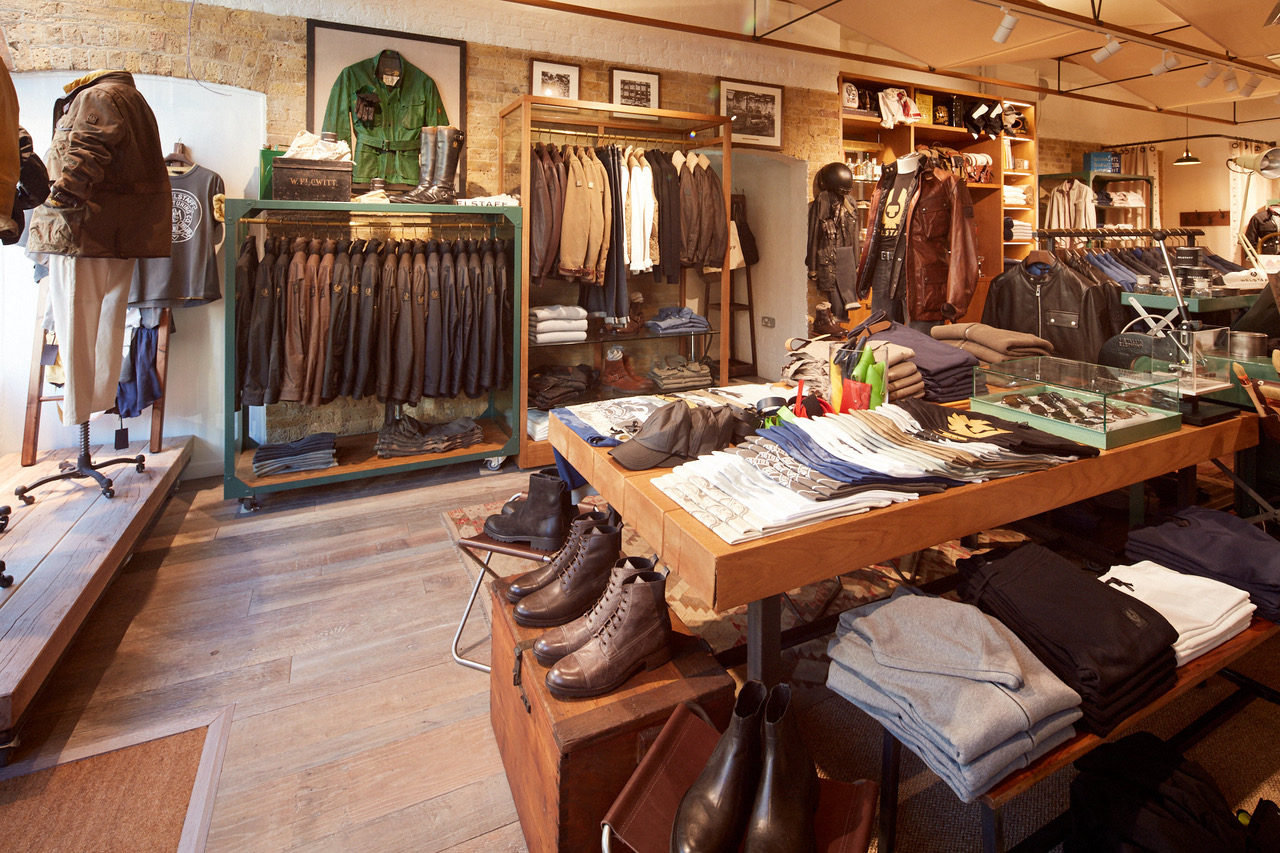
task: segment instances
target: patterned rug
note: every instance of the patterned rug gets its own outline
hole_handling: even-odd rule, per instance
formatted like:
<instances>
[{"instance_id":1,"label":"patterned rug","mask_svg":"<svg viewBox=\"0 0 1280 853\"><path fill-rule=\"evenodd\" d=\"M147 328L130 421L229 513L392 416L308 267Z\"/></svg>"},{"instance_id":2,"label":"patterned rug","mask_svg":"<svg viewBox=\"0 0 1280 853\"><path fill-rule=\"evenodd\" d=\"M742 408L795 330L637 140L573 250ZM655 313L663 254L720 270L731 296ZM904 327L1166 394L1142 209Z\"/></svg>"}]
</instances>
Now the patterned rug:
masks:
<instances>
[{"instance_id":1,"label":"patterned rug","mask_svg":"<svg viewBox=\"0 0 1280 853\"><path fill-rule=\"evenodd\" d=\"M956 561L972 553L955 540L897 560L873 565L790 591L783 598L782 625L784 630L827 614L835 614L887 596L911 576L911 564L915 562L915 583L922 584L953 572ZM665 595L672 612L716 654L746 643L747 608L743 606L718 614L692 592L676 573L669 574ZM826 656L827 637L785 651L784 670L792 683L816 686L824 684L828 660ZM502 502L494 502L442 512L443 520L455 542L479 533L487 516L501 512ZM652 556L655 550L629 525L623 525L623 553L628 556ZM497 575L505 577L528 571L532 565L528 560L493 554L490 565ZM1026 537L1012 531L999 530L982 533L979 546L983 547L995 541L1017 541ZM583 501L582 509L604 509L608 505L597 495ZM476 569L469 559L461 560L473 581ZM486 621L488 617L489 598L482 594Z\"/></svg>"}]
</instances>

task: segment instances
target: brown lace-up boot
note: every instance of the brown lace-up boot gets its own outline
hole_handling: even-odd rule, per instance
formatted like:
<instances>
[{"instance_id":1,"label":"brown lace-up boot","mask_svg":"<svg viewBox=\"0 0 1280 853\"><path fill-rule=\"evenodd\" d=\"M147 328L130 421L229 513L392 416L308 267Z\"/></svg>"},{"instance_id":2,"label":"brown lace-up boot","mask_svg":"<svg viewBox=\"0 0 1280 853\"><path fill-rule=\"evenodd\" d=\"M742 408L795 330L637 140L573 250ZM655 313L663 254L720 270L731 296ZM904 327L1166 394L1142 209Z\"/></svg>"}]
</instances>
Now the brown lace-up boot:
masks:
<instances>
[{"instance_id":1,"label":"brown lace-up boot","mask_svg":"<svg viewBox=\"0 0 1280 853\"><path fill-rule=\"evenodd\" d=\"M534 653L539 663L549 667L583 646L612 615L621 600L623 584L634 575L654 568L654 560L635 557L627 557L619 560L612 569L608 586L601 597L584 616L566 625L549 629L534 644Z\"/></svg>"},{"instance_id":2,"label":"brown lace-up boot","mask_svg":"<svg viewBox=\"0 0 1280 853\"><path fill-rule=\"evenodd\" d=\"M621 547L621 532L617 526L594 523L584 534L579 548L569 565L557 580L521 599L513 611L514 621L524 627L552 627L567 624L587 612L607 588L612 568L619 558Z\"/></svg>"},{"instance_id":3,"label":"brown lace-up boot","mask_svg":"<svg viewBox=\"0 0 1280 853\"><path fill-rule=\"evenodd\" d=\"M607 516L602 512L587 512L579 515L570 523L568 536L564 544L551 558L548 562L535 569L517 576L506 591L507 600L515 604L528 595L545 587L566 571L576 556L586 531L598 524L606 522Z\"/></svg>"}]
</instances>

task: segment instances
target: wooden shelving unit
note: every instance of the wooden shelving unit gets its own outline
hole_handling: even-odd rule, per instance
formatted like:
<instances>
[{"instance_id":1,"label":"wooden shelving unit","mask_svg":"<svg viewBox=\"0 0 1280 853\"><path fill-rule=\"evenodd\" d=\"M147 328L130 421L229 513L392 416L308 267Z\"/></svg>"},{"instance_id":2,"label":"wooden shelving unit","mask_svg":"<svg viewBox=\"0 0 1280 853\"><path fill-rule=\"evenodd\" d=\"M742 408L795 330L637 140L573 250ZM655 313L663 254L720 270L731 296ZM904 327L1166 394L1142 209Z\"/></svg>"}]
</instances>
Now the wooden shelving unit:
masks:
<instances>
[{"instance_id":1,"label":"wooden shelving unit","mask_svg":"<svg viewBox=\"0 0 1280 853\"><path fill-rule=\"evenodd\" d=\"M719 116L527 95L518 98L501 111L498 150L502 188L530 198L529 154L535 142L595 146L613 143L665 150L717 152L723 157L718 169L724 193L724 207L727 227L732 193L729 118ZM623 345L638 373L644 374L652 360L678 354L692 361L708 354L719 363L712 377L713 384L727 385L730 377L732 324L700 304L698 312L713 323L712 332L693 335L591 336L587 341L537 346L528 341L528 306L578 303L579 283L548 278L544 284L533 286L528 268L529 236L527 228L521 234L521 263L517 266L516 289L525 308L515 313L521 369L516 372L518 463L521 468L544 466L554 461L550 442L531 439L526 432L529 374L541 366L587 364L599 370L608 346ZM656 283L651 274L629 274L627 288L645 293L645 317L652 317L661 306L685 304L687 295L704 300L707 289L719 288L718 305L733 305L727 256L721 272L701 279L702 272L683 269L679 284ZM622 395L592 391L591 400Z\"/></svg>"},{"instance_id":2,"label":"wooden shelving unit","mask_svg":"<svg viewBox=\"0 0 1280 853\"><path fill-rule=\"evenodd\" d=\"M412 471L460 462L490 460L491 464L518 452L517 431L524 427L517 419L513 379L506 388L489 390L486 411L476 419L484 433L482 442L460 450L381 459L375 453L376 432L340 436L337 440L337 466L328 469L260 477L253 474L252 457L258 443L250 434L250 406L235 407L236 393L235 265L237 253L228 250L225 264L224 497L252 506L258 494ZM499 239L510 245L510 269L519 269L522 256L522 209L517 207L484 207L456 205L369 204L227 199L225 213L230 245L238 247L251 233L261 236L322 228L327 235L354 238L447 235L464 232ZM507 347L510 377L519 376L521 349L514 340ZM517 317L525 314L520 289L511 286L512 310Z\"/></svg>"}]
</instances>

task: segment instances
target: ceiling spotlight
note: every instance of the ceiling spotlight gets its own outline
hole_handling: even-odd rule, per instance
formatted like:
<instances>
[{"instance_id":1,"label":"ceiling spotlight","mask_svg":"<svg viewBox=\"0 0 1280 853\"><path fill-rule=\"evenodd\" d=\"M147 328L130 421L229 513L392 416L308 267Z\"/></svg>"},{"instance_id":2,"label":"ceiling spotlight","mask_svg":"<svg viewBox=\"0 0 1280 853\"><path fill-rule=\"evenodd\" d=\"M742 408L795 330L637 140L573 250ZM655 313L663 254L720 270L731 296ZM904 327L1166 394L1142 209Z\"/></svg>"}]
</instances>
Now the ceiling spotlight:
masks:
<instances>
[{"instance_id":1,"label":"ceiling spotlight","mask_svg":"<svg viewBox=\"0 0 1280 853\"><path fill-rule=\"evenodd\" d=\"M1224 75L1223 80L1226 91L1231 92L1237 91L1240 87L1238 79L1234 70L1230 70Z\"/></svg>"},{"instance_id":2,"label":"ceiling spotlight","mask_svg":"<svg viewBox=\"0 0 1280 853\"><path fill-rule=\"evenodd\" d=\"M1262 82L1262 78L1257 73L1252 73L1240 89L1240 96L1246 98L1251 97Z\"/></svg>"},{"instance_id":3,"label":"ceiling spotlight","mask_svg":"<svg viewBox=\"0 0 1280 853\"><path fill-rule=\"evenodd\" d=\"M1003 7L1000 8L1004 15L992 37L993 41L1002 44L1006 42L1020 19L1009 12Z\"/></svg>"},{"instance_id":4,"label":"ceiling spotlight","mask_svg":"<svg viewBox=\"0 0 1280 853\"><path fill-rule=\"evenodd\" d=\"M1092 54L1093 61L1100 64L1121 49L1122 43L1118 42L1108 33L1105 44Z\"/></svg>"},{"instance_id":5,"label":"ceiling spotlight","mask_svg":"<svg viewBox=\"0 0 1280 853\"><path fill-rule=\"evenodd\" d=\"M1196 85L1202 88L1209 86L1222 72L1222 66L1212 62L1208 64L1202 77L1198 80Z\"/></svg>"},{"instance_id":6,"label":"ceiling spotlight","mask_svg":"<svg viewBox=\"0 0 1280 853\"><path fill-rule=\"evenodd\" d=\"M1178 66L1179 60L1177 56L1169 51L1162 51L1161 61L1151 67L1150 72L1151 76L1158 76Z\"/></svg>"}]
</instances>

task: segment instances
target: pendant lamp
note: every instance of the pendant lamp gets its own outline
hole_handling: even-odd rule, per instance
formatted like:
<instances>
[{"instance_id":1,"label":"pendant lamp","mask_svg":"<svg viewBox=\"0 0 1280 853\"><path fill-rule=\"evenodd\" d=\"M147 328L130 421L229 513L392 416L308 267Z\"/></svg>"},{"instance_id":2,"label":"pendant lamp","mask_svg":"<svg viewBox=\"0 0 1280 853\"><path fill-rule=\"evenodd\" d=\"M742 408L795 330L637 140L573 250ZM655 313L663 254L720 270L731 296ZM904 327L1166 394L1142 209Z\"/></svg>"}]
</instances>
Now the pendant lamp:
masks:
<instances>
[{"instance_id":1,"label":"pendant lamp","mask_svg":"<svg viewBox=\"0 0 1280 853\"><path fill-rule=\"evenodd\" d=\"M1201 160L1189 151L1189 107L1186 113L1186 132L1184 136L1184 153L1174 161L1173 165L1197 165L1201 163Z\"/></svg>"}]
</instances>

